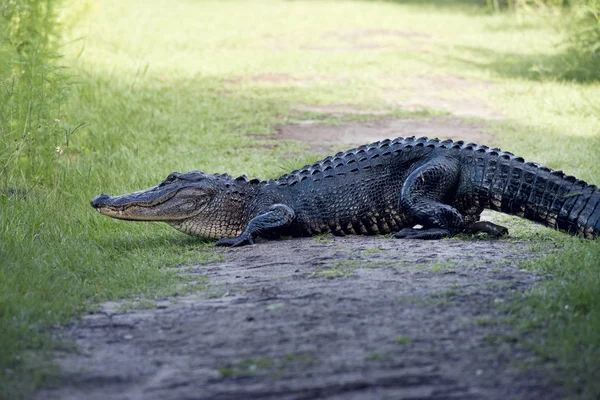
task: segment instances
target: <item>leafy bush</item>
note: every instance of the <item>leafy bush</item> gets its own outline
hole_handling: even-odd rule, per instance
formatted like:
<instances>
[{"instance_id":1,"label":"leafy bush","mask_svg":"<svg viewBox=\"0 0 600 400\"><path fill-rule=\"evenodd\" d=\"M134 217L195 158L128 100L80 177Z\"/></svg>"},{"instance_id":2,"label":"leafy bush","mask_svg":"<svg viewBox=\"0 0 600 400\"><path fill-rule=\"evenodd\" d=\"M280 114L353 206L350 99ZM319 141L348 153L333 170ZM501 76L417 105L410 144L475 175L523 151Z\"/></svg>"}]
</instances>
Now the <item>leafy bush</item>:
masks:
<instances>
[{"instance_id":1,"label":"leafy bush","mask_svg":"<svg viewBox=\"0 0 600 400\"><path fill-rule=\"evenodd\" d=\"M564 55L550 65L543 65L538 69L546 71L547 75L561 79L572 80L583 82L600 80L600 0L486 0L487 8L498 13L503 10L509 10L517 15L521 13L533 13L550 15L555 16L550 23L556 23L556 18L560 19L562 23L558 24L565 32L566 39L563 43Z\"/></svg>"},{"instance_id":2,"label":"leafy bush","mask_svg":"<svg viewBox=\"0 0 600 400\"><path fill-rule=\"evenodd\" d=\"M62 153L68 139L64 137L64 127L61 122L63 109L67 99L69 80L69 75L56 62L59 57L56 52L61 27L58 20L58 8L61 2L50 0L6 0L0 7L0 184L6 185L8 181L16 179L23 181L47 181L54 176L58 158Z\"/></svg>"},{"instance_id":3,"label":"leafy bush","mask_svg":"<svg viewBox=\"0 0 600 400\"><path fill-rule=\"evenodd\" d=\"M580 2L576 10L576 14L570 26L569 35L569 43L570 54L576 62L571 64L575 67L567 70L567 75L571 75L573 79L583 78L585 80L600 80L600 0L586 0Z\"/></svg>"}]
</instances>

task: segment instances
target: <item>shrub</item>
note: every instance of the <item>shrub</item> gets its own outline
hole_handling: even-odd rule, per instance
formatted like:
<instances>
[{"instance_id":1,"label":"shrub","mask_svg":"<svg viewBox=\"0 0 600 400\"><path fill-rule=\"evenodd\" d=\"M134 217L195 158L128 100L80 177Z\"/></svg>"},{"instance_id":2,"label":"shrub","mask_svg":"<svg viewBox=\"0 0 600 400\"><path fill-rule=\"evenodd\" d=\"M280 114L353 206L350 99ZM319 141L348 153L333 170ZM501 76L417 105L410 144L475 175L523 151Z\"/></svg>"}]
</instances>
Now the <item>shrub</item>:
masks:
<instances>
[{"instance_id":1,"label":"shrub","mask_svg":"<svg viewBox=\"0 0 600 400\"><path fill-rule=\"evenodd\" d=\"M564 22L563 26L566 31L565 49L563 57L554 66L546 66L542 68L550 71L551 75L563 79L582 81L595 81L600 80L600 0L486 0L487 7L496 12L507 9L515 13L547 13L558 15Z\"/></svg>"}]
</instances>

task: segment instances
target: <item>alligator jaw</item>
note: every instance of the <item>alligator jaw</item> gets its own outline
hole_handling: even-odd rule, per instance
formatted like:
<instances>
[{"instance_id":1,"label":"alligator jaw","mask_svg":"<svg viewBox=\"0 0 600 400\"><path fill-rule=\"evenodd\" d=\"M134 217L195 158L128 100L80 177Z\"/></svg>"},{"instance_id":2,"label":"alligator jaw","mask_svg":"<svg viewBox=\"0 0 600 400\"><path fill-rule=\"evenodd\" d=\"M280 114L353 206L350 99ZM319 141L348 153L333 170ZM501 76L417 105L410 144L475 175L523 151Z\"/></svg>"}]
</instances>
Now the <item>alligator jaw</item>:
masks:
<instances>
[{"instance_id":1,"label":"alligator jaw","mask_svg":"<svg viewBox=\"0 0 600 400\"><path fill-rule=\"evenodd\" d=\"M118 219L137 221L160 221L179 220L188 216L176 216L172 214L161 212L162 205L168 202L176 195L176 191L169 192L161 195L155 192L155 187L144 191L131 193L120 196L111 196L104 194L96 196L90 203L100 214Z\"/></svg>"}]
</instances>

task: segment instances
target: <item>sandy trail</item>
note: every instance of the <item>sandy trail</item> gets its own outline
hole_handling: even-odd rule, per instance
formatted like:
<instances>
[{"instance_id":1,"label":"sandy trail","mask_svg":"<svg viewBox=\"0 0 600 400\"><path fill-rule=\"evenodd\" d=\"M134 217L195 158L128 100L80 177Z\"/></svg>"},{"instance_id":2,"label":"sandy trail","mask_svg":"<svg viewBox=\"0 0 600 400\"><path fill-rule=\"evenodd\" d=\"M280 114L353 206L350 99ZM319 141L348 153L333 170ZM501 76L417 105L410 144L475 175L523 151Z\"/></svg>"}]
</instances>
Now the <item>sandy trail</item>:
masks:
<instances>
[{"instance_id":1,"label":"sandy trail","mask_svg":"<svg viewBox=\"0 0 600 400\"><path fill-rule=\"evenodd\" d=\"M55 332L59 338L75 341L80 351L59 353L58 361L62 369L59 387L38 392L37 399L313 399L478 399L561 398L561 391L535 370L521 371L518 366L529 361L532 355L508 338L512 333L499 306L540 278L517 267L522 260L530 257L529 244L502 240L447 240L427 242L376 237L325 237L263 242L254 246L223 250L224 261L211 264L182 267L179 273L206 276L209 283L207 291L159 302L155 308L122 312L116 303L104 304L98 312L86 316L79 322Z\"/></svg>"}]
</instances>

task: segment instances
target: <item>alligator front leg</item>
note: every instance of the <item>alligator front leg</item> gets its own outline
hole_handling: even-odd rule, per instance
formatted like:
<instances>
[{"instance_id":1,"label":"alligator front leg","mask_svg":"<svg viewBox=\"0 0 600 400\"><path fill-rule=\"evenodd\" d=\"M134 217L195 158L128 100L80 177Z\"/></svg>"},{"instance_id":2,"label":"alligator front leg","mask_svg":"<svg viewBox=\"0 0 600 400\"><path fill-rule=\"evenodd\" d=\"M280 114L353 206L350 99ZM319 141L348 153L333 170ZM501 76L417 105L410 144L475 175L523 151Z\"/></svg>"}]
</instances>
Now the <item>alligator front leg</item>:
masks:
<instances>
[{"instance_id":1,"label":"alligator front leg","mask_svg":"<svg viewBox=\"0 0 600 400\"><path fill-rule=\"evenodd\" d=\"M395 238L426 239L439 239L453 236L462 231L464 227L464 219L461 213L453 207L443 203L443 199L453 198L459 179L459 160L449 157L440 157L432 160L421 166L409 175L401 190L400 197L400 206L403 211L411 214L417 224L423 225L423 229L404 228L395 234Z\"/></svg>"},{"instance_id":2,"label":"alligator front leg","mask_svg":"<svg viewBox=\"0 0 600 400\"><path fill-rule=\"evenodd\" d=\"M254 240L259 236L291 223L295 217L294 211L289 207L283 204L276 204L271 206L268 211L253 218L248 224L240 236L233 238L222 238L215 243L216 246L227 246L236 247L250 244L254 244Z\"/></svg>"}]
</instances>

